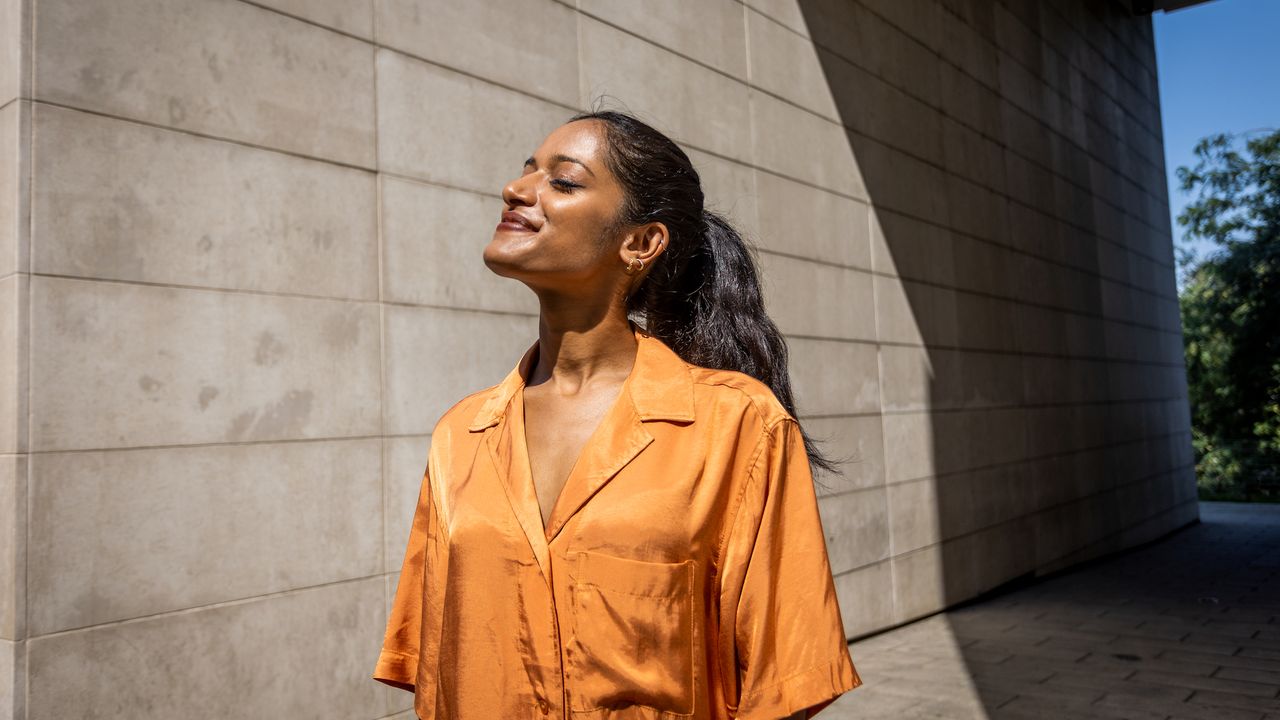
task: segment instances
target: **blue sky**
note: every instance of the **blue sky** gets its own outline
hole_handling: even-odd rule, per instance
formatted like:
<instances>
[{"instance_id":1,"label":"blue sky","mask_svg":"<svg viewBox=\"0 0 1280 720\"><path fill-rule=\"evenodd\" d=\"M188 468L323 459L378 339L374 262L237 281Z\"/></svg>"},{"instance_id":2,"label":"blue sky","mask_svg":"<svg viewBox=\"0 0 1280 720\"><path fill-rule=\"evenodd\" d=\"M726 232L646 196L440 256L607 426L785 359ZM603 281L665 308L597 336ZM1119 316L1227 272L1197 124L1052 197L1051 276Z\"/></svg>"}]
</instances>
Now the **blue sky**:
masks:
<instances>
[{"instance_id":1,"label":"blue sky","mask_svg":"<svg viewBox=\"0 0 1280 720\"><path fill-rule=\"evenodd\" d=\"M1177 189L1176 167L1194 165L1193 145L1203 136L1218 132L1243 132L1259 128L1280 128L1280 54L1276 44L1280 37L1280 0L1216 0L1172 12L1155 12L1152 17L1156 48L1160 97L1171 219L1193 198ZM1172 219L1175 243L1181 240L1184 230ZM1198 253L1213 246L1200 244Z\"/></svg>"}]
</instances>

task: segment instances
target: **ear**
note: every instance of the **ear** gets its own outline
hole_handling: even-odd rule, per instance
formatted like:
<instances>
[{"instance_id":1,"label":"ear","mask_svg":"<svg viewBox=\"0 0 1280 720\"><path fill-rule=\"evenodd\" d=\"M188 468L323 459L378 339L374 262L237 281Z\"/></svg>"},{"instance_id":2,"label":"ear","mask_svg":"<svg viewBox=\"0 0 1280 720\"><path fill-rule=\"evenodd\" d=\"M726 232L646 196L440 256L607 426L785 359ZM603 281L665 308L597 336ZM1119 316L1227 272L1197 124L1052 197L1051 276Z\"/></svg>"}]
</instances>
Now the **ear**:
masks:
<instances>
[{"instance_id":1,"label":"ear","mask_svg":"<svg viewBox=\"0 0 1280 720\"><path fill-rule=\"evenodd\" d=\"M620 256L624 264L633 264L633 258L643 261L645 268L650 267L655 260L666 250L669 243L669 234L665 224L658 222L653 222L637 228L629 233L620 247Z\"/></svg>"}]
</instances>

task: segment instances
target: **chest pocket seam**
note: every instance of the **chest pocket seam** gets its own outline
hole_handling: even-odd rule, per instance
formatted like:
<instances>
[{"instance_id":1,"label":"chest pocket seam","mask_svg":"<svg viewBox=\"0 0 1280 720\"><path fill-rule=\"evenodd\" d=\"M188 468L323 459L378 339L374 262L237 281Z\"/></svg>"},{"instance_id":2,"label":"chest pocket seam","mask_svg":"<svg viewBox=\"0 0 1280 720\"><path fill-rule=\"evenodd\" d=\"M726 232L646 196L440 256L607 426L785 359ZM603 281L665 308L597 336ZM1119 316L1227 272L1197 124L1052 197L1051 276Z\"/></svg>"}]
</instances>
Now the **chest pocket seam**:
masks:
<instances>
[{"instance_id":1,"label":"chest pocket seam","mask_svg":"<svg viewBox=\"0 0 1280 720\"><path fill-rule=\"evenodd\" d=\"M571 713L586 713L619 708L618 702L649 709L659 718L691 717L695 711L696 657L694 595L697 560L690 559L676 563L642 561L590 551L576 551L574 559L570 668L577 690ZM644 660L654 650L657 663L675 655L666 651L683 651L685 658L673 664L666 687L646 687L638 682L640 674L650 678L655 660ZM610 686L606 687L598 680L593 684L591 662L614 661L604 674ZM641 662L635 683L626 682L628 665ZM610 594L636 599L634 605L610 603ZM651 631L652 636L640 637L624 632L638 629Z\"/></svg>"}]
</instances>

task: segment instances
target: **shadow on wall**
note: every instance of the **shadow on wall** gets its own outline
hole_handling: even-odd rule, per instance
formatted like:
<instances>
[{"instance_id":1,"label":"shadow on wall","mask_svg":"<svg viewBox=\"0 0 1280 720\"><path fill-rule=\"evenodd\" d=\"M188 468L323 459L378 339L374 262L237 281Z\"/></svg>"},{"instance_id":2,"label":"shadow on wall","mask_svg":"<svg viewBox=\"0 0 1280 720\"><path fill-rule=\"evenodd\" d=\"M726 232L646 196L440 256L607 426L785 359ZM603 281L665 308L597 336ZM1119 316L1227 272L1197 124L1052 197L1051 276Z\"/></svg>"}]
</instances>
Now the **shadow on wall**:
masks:
<instances>
[{"instance_id":1,"label":"shadow on wall","mask_svg":"<svg viewBox=\"0 0 1280 720\"><path fill-rule=\"evenodd\" d=\"M1167 212L1162 160L1148 155L1162 150L1156 96L1130 98L1154 111L1154 128L1127 116L1115 128L1097 121L1121 107L1101 97L1116 87L1137 92L1111 64L1075 68L1078 55L1107 63L1101 54L1072 47L1093 42L1078 32L1112 32L1111 44L1133 41L1131 62L1152 60L1149 17L1133 17L1109 0L1089 0L1065 11L1067 1L1000 3L981 0L928 2L799 0L839 123L843 124L873 214L872 256L881 358L880 376L896 622L907 622L989 591L1148 540L1195 518L1183 483L1185 391L1175 313L1170 325L1164 275L1173 287L1168 229L1150 212ZM1007 698L982 691L982 661L965 658L988 710ZM962 645L971 633L952 626ZM1134 208L1132 195L1148 195Z\"/></svg>"}]
</instances>

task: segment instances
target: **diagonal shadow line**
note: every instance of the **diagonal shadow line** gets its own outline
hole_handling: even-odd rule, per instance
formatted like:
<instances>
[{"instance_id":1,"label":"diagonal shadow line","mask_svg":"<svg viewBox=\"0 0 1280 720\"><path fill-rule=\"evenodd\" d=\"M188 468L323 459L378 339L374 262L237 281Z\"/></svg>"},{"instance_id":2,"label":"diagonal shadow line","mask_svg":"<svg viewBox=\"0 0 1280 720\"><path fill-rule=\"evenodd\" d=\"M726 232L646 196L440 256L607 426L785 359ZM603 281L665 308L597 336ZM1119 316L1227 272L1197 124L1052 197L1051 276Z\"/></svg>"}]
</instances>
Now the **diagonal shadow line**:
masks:
<instances>
[{"instance_id":1,"label":"diagonal shadow line","mask_svg":"<svg viewBox=\"0 0 1280 720\"><path fill-rule=\"evenodd\" d=\"M791 23L788 32L807 33L829 96L816 101L813 87L765 88L779 100L840 123L873 216L873 262L877 304L890 294L905 300L902 312L881 328L881 365L887 509L890 515L895 625L1027 584L1035 576L1133 545L1124 530L1143 521L1147 509L1122 500L1149 497L1169 480L1179 432L1153 448L1148 439L1168 429L1150 426L1130 388L1118 387L1133 371L1117 372L1117 336L1107 328L1102 263L1118 253L1117 235L1141 257L1152 230L1095 182L1097 164L1118 146L1109 128L1088 120L1085 146L1054 130L1103 111L1098 107L1073 108L1064 89L1047 83L1037 91L1057 98L1040 104L1041 116L1023 106L1028 79L1066 77L1050 46L1020 59L995 46L999 22L1040 28L1040 13L1058 13L1052 2L1021 2L1016 9L993 2L963 1L891 3L844 0L798 0L803 28ZM987 716L996 717L1011 698L987 647L972 637L1008 624L990 612L947 619L972 685ZM1095 24L1138 22L1110 0L1085 0L1082 15ZM1060 669L1059 658L1027 655L1020 670L1029 676ZM783 24L748 8L750 22ZM894 519L916 530L892 530ZM1107 167L1133 165L1111 157Z\"/></svg>"}]
</instances>

